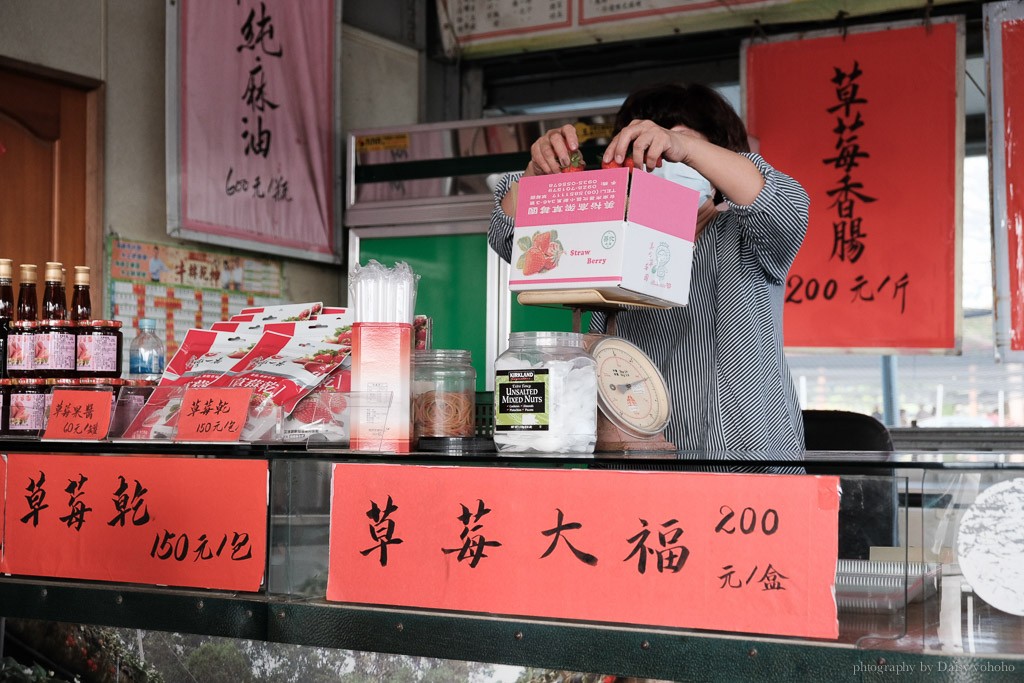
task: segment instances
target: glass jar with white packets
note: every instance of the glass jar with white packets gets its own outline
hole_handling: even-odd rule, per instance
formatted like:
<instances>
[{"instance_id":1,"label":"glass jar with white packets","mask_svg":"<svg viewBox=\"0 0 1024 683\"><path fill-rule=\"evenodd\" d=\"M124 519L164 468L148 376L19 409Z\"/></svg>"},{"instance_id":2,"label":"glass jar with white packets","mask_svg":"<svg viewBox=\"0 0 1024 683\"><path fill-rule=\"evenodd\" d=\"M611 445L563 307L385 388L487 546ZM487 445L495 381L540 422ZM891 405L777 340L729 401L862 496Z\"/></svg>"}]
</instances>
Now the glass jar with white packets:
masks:
<instances>
[{"instance_id":1,"label":"glass jar with white packets","mask_svg":"<svg viewBox=\"0 0 1024 683\"><path fill-rule=\"evenodd\" d=\"M593 453L596 442L597 416L596 361L584 348L584 335L579 333L538 331L534 332L515 332L510 335L509 348L495 360L494 440L497 451L504 453Z\"/></svg>"}]
</instances>

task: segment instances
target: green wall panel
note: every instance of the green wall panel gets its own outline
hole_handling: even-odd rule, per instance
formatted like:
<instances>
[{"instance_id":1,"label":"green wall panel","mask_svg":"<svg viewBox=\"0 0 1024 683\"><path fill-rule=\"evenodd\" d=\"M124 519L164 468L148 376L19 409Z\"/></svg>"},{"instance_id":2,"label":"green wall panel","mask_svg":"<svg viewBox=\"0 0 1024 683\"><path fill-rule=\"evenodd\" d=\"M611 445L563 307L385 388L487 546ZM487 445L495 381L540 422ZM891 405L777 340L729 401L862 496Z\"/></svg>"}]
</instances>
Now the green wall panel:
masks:
<instances>
[{"instance_id":1,"label":"green wall panel","mask_svg":"<svg viewBox=\"0 0 1024 683\"><path fill-rule=\"evenodd\" d=\"M359 262L364 265L372 258L387 266L393 266L395 262L404 261L420 276L417 293L416 313L433 318L433 348L465 349L471 352L477 375L477 391L486 391L487 256L489 247L484 233L473 234L431 235L404 237L361 237L359 244ZM568 331L572 329L572 313L567 309L518 305L513 294L511 314L511 331ZM589 316L584 316L583 329L587 329Z\"/></svg>"}]
</instances>

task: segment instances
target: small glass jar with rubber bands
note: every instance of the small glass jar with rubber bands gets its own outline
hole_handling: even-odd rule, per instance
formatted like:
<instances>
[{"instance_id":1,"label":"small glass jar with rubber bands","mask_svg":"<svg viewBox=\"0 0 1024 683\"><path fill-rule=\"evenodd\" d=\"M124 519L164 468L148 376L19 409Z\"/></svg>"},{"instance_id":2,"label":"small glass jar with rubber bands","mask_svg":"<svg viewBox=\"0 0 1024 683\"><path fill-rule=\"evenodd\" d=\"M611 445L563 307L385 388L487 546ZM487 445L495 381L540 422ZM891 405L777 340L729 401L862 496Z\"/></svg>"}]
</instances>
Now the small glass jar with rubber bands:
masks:
<instances>
[{"instance_id":1,"label":"small glass jar with rubber bands","mask_svg":"<svg viewBox=\"0 0 1024 683\"><path fill-rule=\"evenodd\" d=\"M466 350L433 349L416 351L413 360L412 395L412 408L414 435L417 440L435 438L472 438L475 433L475 409L476 373L471 363L471 352Z\"/></svg>"}]
</instances>

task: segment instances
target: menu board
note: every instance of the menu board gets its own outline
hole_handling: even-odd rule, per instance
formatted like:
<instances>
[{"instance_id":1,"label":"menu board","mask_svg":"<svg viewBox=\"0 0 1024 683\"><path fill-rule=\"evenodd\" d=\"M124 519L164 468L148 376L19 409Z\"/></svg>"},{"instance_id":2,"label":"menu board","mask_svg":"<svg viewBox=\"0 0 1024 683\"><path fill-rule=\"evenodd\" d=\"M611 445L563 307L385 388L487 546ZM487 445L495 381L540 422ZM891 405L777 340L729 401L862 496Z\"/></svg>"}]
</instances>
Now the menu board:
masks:
<instances>
[{"instance_id":1,"label":"menu board","mask_svg":"<svg viewBox=\"0 0 1024 683\"><path fill-rule=\"evenodd\" d=\"M445 51L450 55L481 56L657 36L748 26L755 20L762 22L830 19L835 16L835 7L830 3L813 2L809 0L717 0L519 0L512 2L497 0L437 0L438 14ZM897 7L912 5L910 0L888 0L886 6Z\"/></svg>"},{"instance_id":2,"label":"menu board","mask_svg":"<svg viewBox=\"0 0 1024 683\"><path fill-rule=\"evenodd\" d=\"M152 318L158 321L157 332L164 340L168 357L176 350L186 331L193 327L209 327L215 322L227 319L246 307L284 304L282 262L276 259L244 256L192 246L186 248L132 240L111 236L108 241L109 298L112 318L122 322L125 332L124 352L126 360L131 338L140 318Z\"/></svg>"}]
</instances>

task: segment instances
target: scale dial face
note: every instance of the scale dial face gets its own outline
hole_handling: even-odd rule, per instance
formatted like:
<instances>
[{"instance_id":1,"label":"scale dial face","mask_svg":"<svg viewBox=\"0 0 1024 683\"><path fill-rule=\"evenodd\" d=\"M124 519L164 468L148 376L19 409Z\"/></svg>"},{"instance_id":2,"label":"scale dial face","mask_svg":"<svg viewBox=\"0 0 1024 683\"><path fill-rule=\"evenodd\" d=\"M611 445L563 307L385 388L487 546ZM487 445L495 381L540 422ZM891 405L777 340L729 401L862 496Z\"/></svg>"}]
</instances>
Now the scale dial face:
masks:
<instances>
[{"instance_id":1,"label":"scale dial face","mask_svg":"<svg viewBox=\"0 0 1024 683\"><path fill-rule=\"evenodd\" d=\"M597 362L598 404L605 416L621 429L639 436L650 436L660 433L666 426L671 416L671 399L663 376L648 356L633 344L619 337L605 337L596 342L590 350Z\"/></svg>"}]
</instances>

